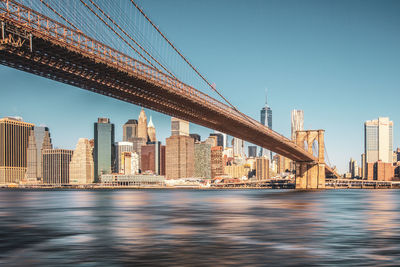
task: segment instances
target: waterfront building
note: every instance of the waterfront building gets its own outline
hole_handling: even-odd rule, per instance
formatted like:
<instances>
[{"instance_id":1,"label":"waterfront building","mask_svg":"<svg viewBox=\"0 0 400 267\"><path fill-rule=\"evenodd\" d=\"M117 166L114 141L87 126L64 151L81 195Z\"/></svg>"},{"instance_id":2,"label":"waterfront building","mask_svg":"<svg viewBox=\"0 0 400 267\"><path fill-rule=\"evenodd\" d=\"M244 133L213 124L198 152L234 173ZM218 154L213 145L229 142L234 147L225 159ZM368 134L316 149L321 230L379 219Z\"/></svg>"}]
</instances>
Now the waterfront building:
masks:
<instances>
[{"instance_id":1,"label":"waterfront building","mask_svg":"<svg viewBox=\"0 0 400 267\"><path fill-rule=\"evenodd\" d=\"M147 117L143 108L142 107L140 114L139 113L138 124L138 133L137 137L145 139L147 142L148 138L147 123Z\"/></svg>"},{"instance_id":2,"label":"waterfront building","mask_svg":"<svg viewBox=\"0 0 400 267\"><path fill-rule=\"evenodd\" d=\"M80 138L73 153L71 160L69 164L69 184L90 184L94 182L94 165L92 151L88 138Z\"/></svg>"},{"instance_id":3,"label":"waterfront building","mask_svg":"<svg viewBox=\"0 0 400 267\"><path fill-rule=\"evenodd\" d=\"M173 117L171 117L171 136L189 136L189 122L184 120Z\"/></svg>"},{"instance_id":4,"label":"waterfront building","mask_svg":"<svg viewBox=\"0 0 400 267\"><path fill-rule=\"evenodd\" d=\"M150 119L147 127L148 135L148 141L151 142L156 142L156 130L154 125L152 121L152 117L150 115Z\"/></svg>"},{"instance_id":5,"label":"waterfront building","mask_svg":"<svg viewBox=\"0 0 400 267\"><path fill-rule=\"evenodd\" d=\"M223 151L223 147L221 146L216 146L211 148L211 178L214 179L223 175L224 175L224 170Z\"/></svg>"},{"instance_id":6,"label":"waterfront building","mask_svg":"<svg viewBox=\"0 0 400 267\"><path fill-rule=\"evenodd\" d=\"M210 137L213 136L215 136L217 138L217 142L216 146L222 146L223 148L227 146L224 146L224 135L221 133L212 133L211 132Z\"/></svg>"},{"instance_id":7,"label":"waterfront building","mask_svg":"<svg viewBox=\"0 0 400 267\"><path fill-rule=\"evenodd\" d=\"M296 110L296 109L291 111L291 140L295 141L296 139L296 131L303 131L304 129L304 111L302 110Z\"/></svg>"},{"instance_id":8,"label":"waterfront building","mask_svg":"<svg viewBox=\"0 0 400 267\"><path fill-rule=\"evenodd\" d=\"M365 146L366 164L373 164L379 161L383 163L393 163L393 122L389 121L389 117L381 117L375 120L366 121L364 125L365 142ZM367 178L371 179L375 176L370 172L371 168L367 166Z\"/></svg>"},{"instance_id":9,"label":"waterfront building","mask_svg":"<svg viewBox=\"0 0 400 267\"><path fill-rule=\"evenodd\" d=\"M230 177L233 178L238 178L247 177L250 171L250 167L249 166L241 165L231 165L229 166L224 166L224 173Z\"/></svg>"},{"instance_id":10,"label":"waterfront building","mask_svg":"<svg viewBox=\"0 0 400 267\"><path fill-rule=\"evenodd\" d=\"M135 152L134 147L132 142L122 141L124 142L116 142L115 145L116 162L115 167L115 172L120 173L124 173L124 165L122 162L122 155L124 152L128 152L131 153Z\"/></svg>"},{"instance_id":11,"label":"waterfront building","mask_svg":"<svg viewBox=\"0 0 400 267\"><path fill-rule=\"evenodd\" d=\"M189 136L181 135L174 135L166 139L166 179L173 179L186 178L193 177L194 173L194 139Z\"/></svg>"},{"instance_id":12,"label":"waterfront building","mask_svg":"<svg viewBox=\"0 0 400 267\"><path fill-rule=\"evenodd\" d=\"M129 119L123 126L123 141L128 142L132 142L133 138L136 138L138 135L138 121L134 119Z\"/></svg>"},{"instance_id":13,"label":"waterfront building","mask_svg":"<svg viewBox=\"0 0 400 267\"><path fill-rule=\"evenodd\" d=\"M211 145L205 142L201 143L195 143L194 148L194 177L207 179L211 178Z\"/></svg>"},{"instance_id":14,"label":"waterfront building","mask_svg":"<svg viewBox=\"0 0 400 267\"><path fill-rule=\"evenodd\" d=\"M58 185L63 184L69 184L69 165L73 154L73 150L61 149L44 149L42 152L42 163L43 183L46 184Z\"/></svg>"},{"instance_id":15,"label":"waterfront building","mask_svg":"<svg viewBox=\"0 0 400 267\"><path fill-rule=\"evenodd\" d=\"M257 155L257 146L248 146L248 157L256 157Z\"/></svg>"},{"instance_id":16,"label":"waterfront building","mask_svg":"<svg viewBox=\"0 0 400 267\"><path fill-rule=\"evenodd\" d=\"M27 169L27 151L30 133L34 126L34 124L23 122L22 118L16 117L17 118L7 117L0 119L0 184L18 183L24 179Z\"/></svg>"},{"instance_id":17,"label":"waterfront building","mask_svg":"<svg viewBox=\"0 0 400 267\"><path fill-rule=\"evenodd\" d=\"M114 171L115 159L115 141L114 124L112 124L108 118L98 118L98 122L94 124L94 150L93 154L94 162L94 176L95 182L99 182L100 174L109 174Z\"/></svg>"},{"instance_id":18,"label":"waterfront building","mask_svg":"<svg viewBox=\"0 0 400 267\"><path fill-rule=\"evenodd\" d=\"M198 134L194 134L196 133L192 134L189 134L189 136L193 138L195 141L196 142L200 142L201 140L201 136Z\"/></svg>"},{"instance_id":19,"label":"waterfront building","mask_svg":"<svg viewBox=\"0 0 400 267\"><path fill-rule=\"evenodd\" d=\"M101 177L101 181L102 185L107 186L161 186L165 186L165 178L164 176L156 175L142 175L138 174L134 175L130 174L131 175L117 174L103 174Z\"/></svg>"},{"instance_id":20,"label":"waterfront building","mask_svg":"<svg viewBox=\"0 0 400 267\"><path fill-rule=\"evenodd\" d=\"M142 146L141 155L141 169L142 173L150 172L151 174L165 175L165 170L166 158L165 160L166 152L166 147L162 145L161 146L161 142L151 142L153 143L149 143L146 145Z\"/></svg>"},{"instance_id":21,"label":"waterfront building","mask_svg":"<svg viewBox=\"0 0 400 267\"><path fill-rule=\"evenodd\" d=\"M51 139L49 129L46 127L39 126L35 126L30 132L27 151L27 165L26 180L29 182L36 182L42 178L42 174L41 163L42 158L41 154L43 149L51 149L52 147Z\"/></svg>"},{"instance_id":22,"label":"waterfront building","mask_svg":"<svg viewBox=\"0 0 400 267\"><path fill-rule=\"evenodd\" d=\"M267 158L263 157L258 157L260 158L256 158L256 179L258 180L262 180L269 179L269 161Z\"/></svg>"},{"instance_id":23,"label":"waterfront building","mask_svg":"<svg viewBox=\"0 0 400 267\"><path fill-rule=\"evenodd\" d=\"M261 124L266 126L270 129L272 129L272 109L268 106L267 97L267 90L266 92L266 97L265 106L261 109L260 114L260 120ZM267 149L263 148L261 148L260 151L260 156L266 157L267 159L271 160L272 158L272 152Z\"/></svg>"}]
</instances>

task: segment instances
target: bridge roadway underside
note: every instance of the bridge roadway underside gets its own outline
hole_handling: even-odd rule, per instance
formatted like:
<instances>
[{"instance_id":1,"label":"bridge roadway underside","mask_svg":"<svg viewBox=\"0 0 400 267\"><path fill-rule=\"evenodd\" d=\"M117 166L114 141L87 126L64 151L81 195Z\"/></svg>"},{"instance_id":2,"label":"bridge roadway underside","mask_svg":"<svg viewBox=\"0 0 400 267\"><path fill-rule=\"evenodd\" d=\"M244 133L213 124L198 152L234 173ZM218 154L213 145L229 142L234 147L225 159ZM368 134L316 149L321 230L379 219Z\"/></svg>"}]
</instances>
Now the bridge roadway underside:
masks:
<instances>
[{"instance_id":1,"label":"bridge roadway underside","mask_svg":"<svg viewBox=\"0 0 400 267\"><path fill-rule=\"evenodd\" d=\"M185 94L181 94L176 91L167 89L161 84L156 81L134 75L100 60L73 50L73 48L55 43L54 40L48 40L34 35L32 41L33 49L31 53L29 43L25 42L21 48L7 44L0 45L0 63L4 65L60 82L71 85L107 96L148 108L168 115L173 116L213 129L220 131L268 149L295 161L306 162L314 162L316 158L295 145L288 144L286 140L282 140L271 134L262 127L241 121L215 109L210 104L200 102Z\"/></svg>"}]
</instances>

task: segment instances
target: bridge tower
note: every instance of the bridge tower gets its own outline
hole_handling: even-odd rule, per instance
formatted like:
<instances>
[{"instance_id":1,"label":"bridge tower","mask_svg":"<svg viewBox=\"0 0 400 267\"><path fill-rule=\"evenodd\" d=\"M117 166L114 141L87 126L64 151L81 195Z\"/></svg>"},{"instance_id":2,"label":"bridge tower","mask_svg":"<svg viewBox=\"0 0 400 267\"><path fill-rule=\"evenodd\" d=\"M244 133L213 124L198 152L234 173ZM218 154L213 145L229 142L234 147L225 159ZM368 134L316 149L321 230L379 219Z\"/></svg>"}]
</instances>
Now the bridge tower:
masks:
<instances>
[{"instance_id":1,"label":"bridge tower","mask_svg":"<svg viewBox=\"0 0 400 267\"><path fill-rule=\"evenodd\" d=\"M318 146L318 156L316 162L296 162L296 189L318 189L325 188L325 174L324 151L324 130L309 130L305 131L296 131L296 144L302 147L310 153L313 154L313 149L312 147L314 142L317 142Z\"/></svg>"}]
</instances>

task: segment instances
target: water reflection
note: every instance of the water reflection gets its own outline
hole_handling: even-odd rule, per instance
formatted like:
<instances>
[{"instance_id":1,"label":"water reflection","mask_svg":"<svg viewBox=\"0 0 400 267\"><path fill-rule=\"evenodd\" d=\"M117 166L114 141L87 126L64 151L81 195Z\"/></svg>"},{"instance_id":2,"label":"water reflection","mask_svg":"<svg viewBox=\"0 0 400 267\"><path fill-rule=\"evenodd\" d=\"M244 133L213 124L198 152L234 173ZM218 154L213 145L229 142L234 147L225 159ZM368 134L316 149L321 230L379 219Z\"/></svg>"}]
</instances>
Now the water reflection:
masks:
<instances>
[{"instance_id":1,"label":"water reflection","mask_svg":"<svg viewBox=\"0 0 400 267\"><path fill-rule=\"evenodd\" d=\"M338 190L307 192L300 192L285 190L260 190L206 191L186 190L86 191L0 191L0 264L5 266L32 265L50 265L57 266L65 264L102 266L129 265L135 264L144 265L268 265L396 265L400 258L400 246L399 209L400 191L390 190Z\"/></svg>"}]
</instances>

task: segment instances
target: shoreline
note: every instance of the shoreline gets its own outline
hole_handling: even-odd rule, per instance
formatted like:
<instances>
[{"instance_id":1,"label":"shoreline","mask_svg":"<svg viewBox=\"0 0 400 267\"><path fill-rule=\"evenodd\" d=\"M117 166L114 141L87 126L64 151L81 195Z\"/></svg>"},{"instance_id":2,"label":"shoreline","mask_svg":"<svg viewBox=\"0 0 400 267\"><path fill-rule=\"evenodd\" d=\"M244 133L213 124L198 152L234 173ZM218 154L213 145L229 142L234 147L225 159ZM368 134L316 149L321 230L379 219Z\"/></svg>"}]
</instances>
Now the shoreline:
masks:
<instances>
[{"instance_id":1,"label":"shoreline","mask_svg":"<svg viewBox=\"0 0 400 267\"><path fill-rule=\"evenodd\" d=\"M215 186L211 187L183 186L185 187L166 187L160 186L156 187L134 186L106 186L86 187L56 186L52 187L42 186L21 186L13 187L1 186L0 191L34 190L49 191L66 190L64 191L73 190L83 190L87 191L106 190L245 190L282 190L305 191L312 191L335 190L353 190L357 189L366 190L385 190L389 189L393 190L400 189L400 186L392 187L376 187L378 188L370 187L329 187L318 189L301 189L282 187L284 188L260 187L246 187L242 186L232 187Z\"/></svg>"}]
</instances>

